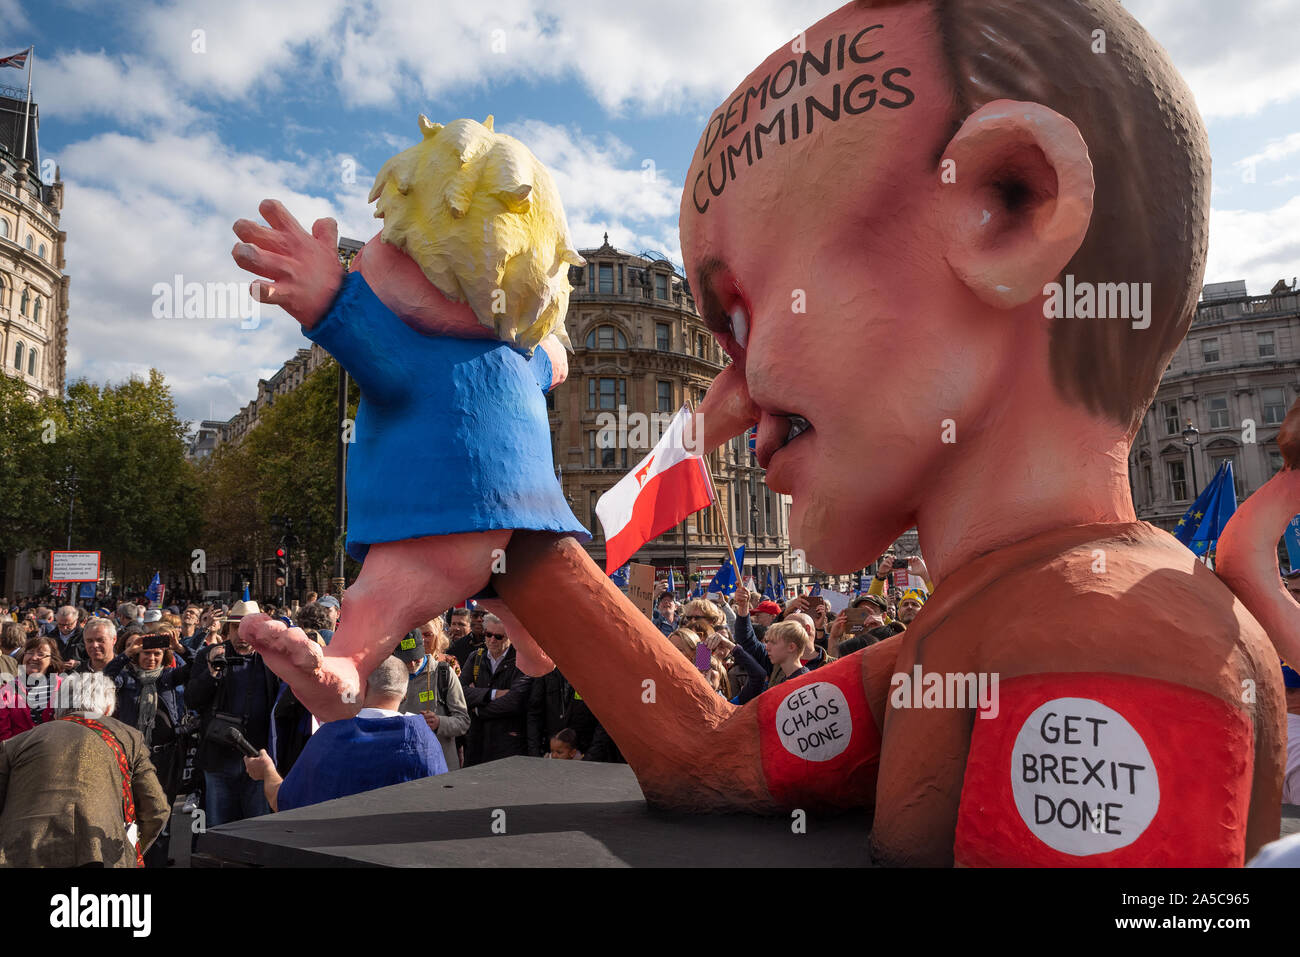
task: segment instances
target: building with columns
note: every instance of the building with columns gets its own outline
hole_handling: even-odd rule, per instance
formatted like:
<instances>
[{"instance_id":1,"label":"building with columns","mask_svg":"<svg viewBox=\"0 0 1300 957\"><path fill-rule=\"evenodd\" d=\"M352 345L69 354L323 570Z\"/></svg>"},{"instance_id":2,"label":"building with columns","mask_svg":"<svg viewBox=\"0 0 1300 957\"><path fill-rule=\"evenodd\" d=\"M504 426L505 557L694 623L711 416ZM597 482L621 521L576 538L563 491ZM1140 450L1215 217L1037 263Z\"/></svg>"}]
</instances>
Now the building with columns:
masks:
<instances>
[{"instance_id":1,"label":"building with columns","mask_svg":"<svg viewBox=\"0 0 1300 957\"><path fill-rule=\"evenodd\" d=\"M688 281L679 268L657 252L634 254L610 246L607 233L601 247L580 250L588 265L570 268L572 291L565 325L574 348L568 380L548 396L554 460L573 513L594 533L588 552L603 566L604 540L595 511L596 501L648 452L661 434L653 424L637 433L636 423L650 421L665 425L685 403L697 406L713 379L730 361L700 318ZM745 568L779 566L789 573L788 497L772 493L763 482L763 474L742 435L708 456L710 472L736 548L746 546ZM727 550L719 514L712 508L697 513L642 548L633 560L658 566L683 567L683 545L692 565L709 574L720 564Z\"/></svg>"},{"instance_id":2,"label":"building with columns","mask_svg":"<svg viewBox=\"0 0 1300 957\"><path fill-rule=\"evenodd\" d=\"M25 92L0 86L0 355L4 372L24 384L33 398L62 396L66 374L68 277L63 273L66 236L59 224L64 189L56 165L41 163L37 136L39 109L32 102L26 132L26 158L22 157L26 103Z\"/></svg>"},{"instance_id":3,"label":"building with columns","mask_svg":"<svg viewBox=\"0 0 1300 957\"><path fill-rule=\"evenodd\" d=\"M1238 504L1283 467L1276 436L1287 411L1300 394L1300 287L1280 280L1267 295L1249 295L1244 281L1206 285L1189 333L1178 348L1136 435L1129 457L1130 480L1137 517L1171 531L1225 459L1232 461Z\"/></svg>"}]
</instances>

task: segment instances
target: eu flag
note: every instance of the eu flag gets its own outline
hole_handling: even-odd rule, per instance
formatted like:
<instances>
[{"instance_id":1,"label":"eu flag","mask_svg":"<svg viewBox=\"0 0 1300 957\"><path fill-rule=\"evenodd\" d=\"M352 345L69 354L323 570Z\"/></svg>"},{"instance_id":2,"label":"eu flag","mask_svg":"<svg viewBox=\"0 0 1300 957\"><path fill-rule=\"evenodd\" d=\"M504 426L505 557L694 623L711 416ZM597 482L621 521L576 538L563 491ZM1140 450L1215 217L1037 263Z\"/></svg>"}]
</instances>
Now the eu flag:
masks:
<instances>
[{"instance_id":1,"label":"eu flag","mask_svg":"<svg viewBox=\"0 0 1300 957\"><path fill-rule=\"evenodd\" d=\"M778 603L783 602L787 593L787 584L782 571L778 566L776 573L776 584L778 596L777 599Z\"/></svg>"},{"instance_id":2,"label":"eu flag","mask_svg":"<svg viewBox=\"0 0 1300 957\"><path fill-rule=\"evenodd\" d=\"M774 585L772 569L769 567L766 578L766 584L763 593L765 599L777 601L777 596Z\"/></svg>"},{"instance_id":3,"label":"eu flag","mask_svg":"<svg viewBox=\"0 0 1300 957\"><path fill-rule=\"evenodd\" d=\"M617 569L609 576L615 585L621 589L626 589L628 586L628 581L629 565L625 565Z\"/></svg>"},{"instance_id":4,"label":"eu flag","mask_svg":"<svg viewBox=\"0 0 1300 957\"><path fill-rule=\"evenodd\" d=\"M671 595L675 595L675 581L673 569L670 565L667 580L667 593Z\"/></svg>"},{"instance_id":5,"label":"eu flag","mask_svg":"<svg viewBox=\"0 0 1300 957\"><path fill-rule=\"evenodd\" d=\"M159 572L155 572L146 592L146 597L152 602L156 602L160 600L160 587L161 585Z\"/></svg>"},{"instance_id":6,"label":"eu flag","mask_svg":"<svg viewBox=\"0 0 1300 957\"><path fill-rule=\"evenodd\" d=\"M822 586L820 582L815 583L809 588L808 595L812 597L817 597L821 596L821 592Z\"/></svg>"},{"instance_id":7,"label":"eu flag","mask_svg":"<svg viewBox=\"0 0 1300 957\"><path fill-rule=\"evenodd\" d=\"M737 586L737 576L735 568L731 565L730 556L724 556L722 565L710 583L708 588L709 592L716 592L726 595L734 594ZM735 550L736 562L743 568L744 550L744 545Z\"/></svg>"},{"instance_id":8,"label":"eu flag","mask_svg":"<svg viewBox=\"0 0 1300 957\"><path fill-rule=\"evenodd\" d=\"M1190 548L1197 556L1203 556L1214 549L1221 532L1236 509L1235 488L1231 460L1227 460L1220 467L1217 473L1176 526L1175 537Z\"/></svg>"}]
</instances>

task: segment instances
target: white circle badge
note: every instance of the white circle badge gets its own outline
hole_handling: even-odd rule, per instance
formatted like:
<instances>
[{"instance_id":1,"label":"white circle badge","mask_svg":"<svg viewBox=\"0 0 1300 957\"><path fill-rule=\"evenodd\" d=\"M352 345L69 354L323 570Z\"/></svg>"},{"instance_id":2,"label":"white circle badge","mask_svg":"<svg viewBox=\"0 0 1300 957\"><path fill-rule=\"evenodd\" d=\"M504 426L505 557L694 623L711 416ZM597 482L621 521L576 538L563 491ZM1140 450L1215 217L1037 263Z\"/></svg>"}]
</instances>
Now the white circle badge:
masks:
<instances>
[{"instance_id":1,"label":"white circle badge","mask_svg":"<svg viewBox=\"0 0 1300 957\"><path fill-rule=\"evenodd\" d=\"M1047 845L1063 853L1080 856L1110 852L1129 845L1143 833L1159 809L1159 779L1147 746L1131 724L1118 712L1094 700L1083 698L1056 698L1038 707L1025 721L1014 743L1011 764L1011 785L1016 808L1029 830Z\"/></svg>"},{"instance_id":2,"label":"white circle badge","mask_svg":"<svg viewBox=\"0 0 1300 957\"><path fill-rule=\"evenodd\" d=\"M832 760L846 749L852 734L852 721L845 694L831 682L820 681L804 685L786 695L777 707L775 719L778 736L785 749L795 756L811 761L822 762Z\"/></svg>"}]
</instances>

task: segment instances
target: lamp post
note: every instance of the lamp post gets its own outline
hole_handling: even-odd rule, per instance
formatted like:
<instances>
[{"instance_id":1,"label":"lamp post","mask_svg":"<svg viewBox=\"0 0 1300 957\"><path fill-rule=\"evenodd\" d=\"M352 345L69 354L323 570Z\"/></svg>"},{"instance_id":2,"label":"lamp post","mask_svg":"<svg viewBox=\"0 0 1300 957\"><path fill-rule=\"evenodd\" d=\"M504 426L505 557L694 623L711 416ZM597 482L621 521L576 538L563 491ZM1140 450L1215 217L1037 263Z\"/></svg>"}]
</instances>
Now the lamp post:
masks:
<instances>
[{"instance_id":1,"label":"lamp post","mask_svg":"<svg viewBox=\"0 0 1300 957\"><path fill-rule=\"evenodd\" d=\"M1199 442L1199 431L1195 428L1190 419L1188 419L1187 426L1182 432L1183 441L1188 448L1191 465L1193 488L1191 499L1194 503L1199 493L1197 485L1195 458L1195 448Z\"/></svg>"}]
</instances>

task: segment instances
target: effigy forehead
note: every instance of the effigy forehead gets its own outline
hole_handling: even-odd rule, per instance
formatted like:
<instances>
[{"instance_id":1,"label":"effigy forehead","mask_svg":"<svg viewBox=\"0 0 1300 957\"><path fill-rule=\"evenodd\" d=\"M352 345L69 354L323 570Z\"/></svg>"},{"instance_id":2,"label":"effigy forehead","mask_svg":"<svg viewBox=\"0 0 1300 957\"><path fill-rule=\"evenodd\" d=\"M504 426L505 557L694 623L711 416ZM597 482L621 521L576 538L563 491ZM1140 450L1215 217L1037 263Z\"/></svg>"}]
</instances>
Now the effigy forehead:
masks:
<instances>
[{"instance_id":1,"label":"effigy forehead","mask_svg":"<svg viewBox=\"0 0 1300 957\"><path fill-rule=\"evenodd\" d=\"M733 193L745 189L745 182L763 176L788 175L792 164L800 162L809 145L845 132L843 125L857 126L847 139L858 139L873 117L918 108L918 86L934 83L940 74L935 30L929 6L921 3L862 10L851 5L818 22L765 59L711 115L695 151L687 179L683 213L707 216L734 183Z\"/></svg>"}]
</instances>

